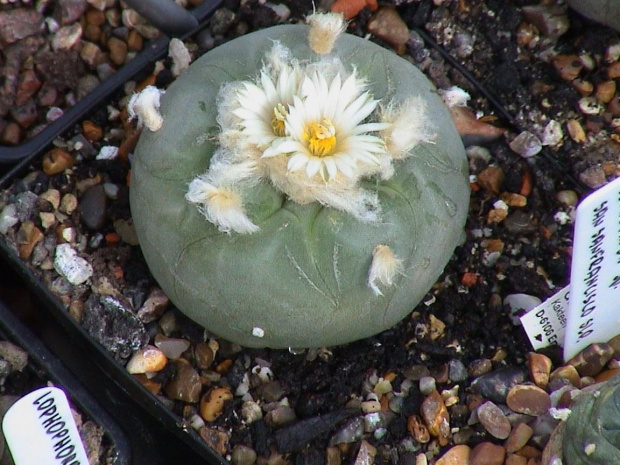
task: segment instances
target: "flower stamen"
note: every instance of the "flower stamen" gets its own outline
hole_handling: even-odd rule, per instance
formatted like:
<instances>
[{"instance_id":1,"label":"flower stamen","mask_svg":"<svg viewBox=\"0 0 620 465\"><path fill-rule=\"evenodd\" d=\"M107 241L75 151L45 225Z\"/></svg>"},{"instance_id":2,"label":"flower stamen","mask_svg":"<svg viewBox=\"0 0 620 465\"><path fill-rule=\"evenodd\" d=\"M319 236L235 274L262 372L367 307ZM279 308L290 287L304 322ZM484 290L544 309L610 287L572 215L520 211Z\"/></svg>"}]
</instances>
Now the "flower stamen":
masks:
<instances>
[{"instance_id":1,"label":"flower stamen","mask_svg":"<svg viewBox=\"0 0 620 465\"><path fill-rule=\"evenodd\" d=\"M335 127L329 119L323 118L320 123L313 122L308 125L304 135L308 143L308 147L312 155L321 158L332 154L332 152L337 143Z\"/></svg>"},{"instance_id":2,"label":"flower stamen","mask_svg":"<svg viewBox=\"0 0 620 465\"><path fill-rule=\"evenodd\" d=\"M279 102L273 110L273 117L271 123L272 129L275 135L279 137L283 137L286 135L285 130L285 123L287 112L286 107Z\"/></svg>"}]
</instances>

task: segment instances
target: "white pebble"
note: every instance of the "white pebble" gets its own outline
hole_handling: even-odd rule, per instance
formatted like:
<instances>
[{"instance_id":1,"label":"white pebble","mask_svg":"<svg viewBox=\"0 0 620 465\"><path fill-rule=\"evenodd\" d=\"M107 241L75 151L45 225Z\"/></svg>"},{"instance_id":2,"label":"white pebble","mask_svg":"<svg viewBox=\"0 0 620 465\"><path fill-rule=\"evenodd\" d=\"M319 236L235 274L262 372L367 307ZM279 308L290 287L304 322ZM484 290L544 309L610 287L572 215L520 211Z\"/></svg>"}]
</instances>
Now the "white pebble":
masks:
<instances>
[{"instance_id":1,"label":"white pebble","mask_svg":"<svg viewBox=\"0 0 620 465\"><path fill-rule=\"evenodd\" d=\"M546 126L543 132L541 142L543 146L555 146L559 144L562 140L563 136L563 132L560 123L555 120L551 120Z\"/></svg>"},{"instance_id":2,"label":"white pebble","mask_svg":"<svg viewBox=\"0 0 620 465\"><path fill-rule=\"evenodd\" d=\"M7 234L8 230L18 222L17 209L16 204L9 204L4 207L0 213L0 234Z\"/></svg>"},{"instance_id":3,"label":"white pebble","mask_svg":"<svg viewBox=\"0 0 620 465\"><path fill-rule=\"evenodd\" d=\"M542 149L542 145L540 140L535 135L528 131L523 131L509 144L510 148L516 153L525 158L531 157L539 153Z\"/></svg>"},{"instance_id":4,"label":"white pebble","mask_svg":"<svg viewBox=\"0 0 620 465\"><path fill-rule=\"evenodd\" d=\"M54 267L57 272L68 280L71 284L76 285L82 284L92 276L93 272L92 266L84 259L78 256L76 251L68 244L61 244L56 247L54 262Z\"/></svg>"},{"instance_id":5,"label":"white pebble","mask_svg":"<svg viewBox=\"0 0 620 465\"><path fill-rule=\"evenodd\" d=\"M595 97L584 97L579 100L578 105L582 113L589 115L597 115L602 112L604 107L599 103Z\"/></svg>"},{"instance_id":6,"label":"white pebble","mask_svg":"<svg viewBox=\"0 0 620 465\"><path fill-rule=\"evenodd\" d=\"M258 327L254 327L252 330L252 335L256 337L260 338L264 337L265 332L264 331L262 328Z\"/></svg>"},{"instance_id":7,"label":"white pebble","mask_svg":"<svg viewBox=\"0 0 620 465\"><path fill-rule=\"evenodd\" d=\"M118 154L118 147L112 146L102 146L96 158L98 160L112 160L116 158Z\"/></svg>"}]
</instances>

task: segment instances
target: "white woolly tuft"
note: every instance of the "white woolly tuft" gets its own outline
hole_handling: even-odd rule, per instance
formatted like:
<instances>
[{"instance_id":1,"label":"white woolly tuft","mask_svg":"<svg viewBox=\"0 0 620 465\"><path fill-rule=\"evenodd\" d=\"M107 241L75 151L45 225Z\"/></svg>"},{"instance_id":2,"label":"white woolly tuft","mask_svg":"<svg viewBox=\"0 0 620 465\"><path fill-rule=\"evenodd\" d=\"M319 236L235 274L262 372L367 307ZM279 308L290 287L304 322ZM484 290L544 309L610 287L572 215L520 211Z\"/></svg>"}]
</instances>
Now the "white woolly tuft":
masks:
<instances>
[{"instance_id":1,"label":"white woolly tuft","mask_svg":"<svg viewBox=\"0 0 620 465\"><path fill-rule=\"evenodd\" d=\"M373 257L368 275L368 285L376 296L382 296L383 294L379 288L378 284L389 286L393 285L394 279L398 274L402 274L403 269L402 262L394 253L390 247L386 245L377 245L372 252Z\"/></svg>"},{"instance_id":2,"label":"white woolly tuft","mask_svg":"<svg viewBox=\"0 0 620 465\"><path fill-rule=\"evenodd\" d=\"M133 94L127 106L129 120L137 118L139 126L145 126L150 130L154 132L160 129L163 124L163 118L159 111L160 105L160 98L164 91L159 89L154 86L146 86L141 92Z\"/></svg>"},{"instance_id":3,"label":"white woolly tuft","mask_svg":"<svg viewBox=\"0 0 620 465\"><path fill-rule=\"evenodd\" d=\"M410 155L410 151L416 146L421 143L433 143L436 137L429 124L426 104L421 98L416 96L408 99L396 107L395 105L389 105L382 109L382 121L390 123L390 127L382 132L382 136L386 142L387 150L395 160L405 158Z\"/></svg>"},{"instance_id":4,"label":"white woolly tuft","mask_svg":"<svg viewBox=\"0 0 620 465\"><path fill-rule=\"evenodd\" d=\"M230 188L224 187L217 187L207 181L203 176L199 176L190 183L188 191L185 197L188 201L197 205L200 212L212 223L217 226L220 231L227 233L234 231L240 234L249 234L258 231L259 227L254 224L246 215L243 209L241 197L239 194Z\"/></svg>"},{"instance_id":5,"label":"white woolly tuft","mask_svg":"<svg viewBox=\"0 0 620 465\"><path fill-rule=\"evenodd\" d=\"M469 93L457 86L453 86L446 90L438 90L439 94L442 95L444 101L449 108L460 106L466 106L468 101L471 97Z\"/></svg>"},{"instance_id":6,"label":"white woolly tuft","mask_svg":"<svg viewBox=\"0 0 620 465\"><path fill-rule=\"evenodd\" d=\"M275 73L280 72L282 68L286 65L293 64L297 62L293 59L291 51L286 47L282 45L279 41L274 41L273 47L271 49L266 55L266 62L271 68Z\"/></svg>"},{"instance_id":7,"label":"white woolly tuft","mask_svg":"<svg viewBox=\"0 0 620 465\"><path fill-rule=\"evenodd\" d=\"M329 54L332 50L337 39L346 29L346 23L341 13L317 13L315 12L305 19L310 26L309 41L310 48L316 53L322 55Z\"/></svg>"}]
</instances>

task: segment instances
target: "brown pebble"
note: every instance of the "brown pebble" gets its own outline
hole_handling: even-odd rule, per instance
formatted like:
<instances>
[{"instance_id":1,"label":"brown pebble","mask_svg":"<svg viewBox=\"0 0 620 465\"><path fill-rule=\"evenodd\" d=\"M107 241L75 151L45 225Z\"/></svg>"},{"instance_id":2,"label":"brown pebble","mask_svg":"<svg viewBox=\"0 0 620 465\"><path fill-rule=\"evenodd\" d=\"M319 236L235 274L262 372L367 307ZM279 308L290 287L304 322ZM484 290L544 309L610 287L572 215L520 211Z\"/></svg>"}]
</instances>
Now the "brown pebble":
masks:
<instances>
[{"instance_id":1,"label":"brown pebble","mask_svg":"<svg viewBox=\"0 0 620 465\"><path fill-rule=\"evenodd\" d=\"M150 378L143 374L136 374L132 375L138 382L150 392L154 395L158 395L161 391L162 386L160 382L157 382L155 378Z\"/></svg>"},{"instance_id":2,"label":"brown pebble","mask_svg":"<svg viewBox=\"0 0 620 465\"><path fill-rule=\"evenodd\" d=\"M607 75L609 79L615 79L620 78L620 62L614 62L609 65L607 69Z\"/></svg>"},{"instance_id":3,"label":"brown pebble","mask_svg":"<svg viewBox=\"0 0 620 465\"><path fill-rule=\"evenodd\" d=\"M502 446L494 444L490 442L482 442L474 447L471 452L470 459L471 465L503 465L506 453L505 449Z\"/></svg>"},{"instance_id":4,"label":"brown pebble","mask_svg":"<svg viewBox=\"0 0 620 465\"><path fill-rule=\"evenodd\" d=\"M470 377L475 378L479 377L491 371L492 369L492 362L488 359L477 359L470 363L468 369L468 373Z\"/></svg>"},{"instance_id":5,"label":"brown pebble","mask_svg":"<svg viewBox=\"0 0 620 465\"><path fill-rule=\"evenodd\" d=\"M126 367L127 372L131 374L141 374L160 371L167 365L167 358L159 348L150 345L148 345L140 349L133 354Z\"/></svg>"},{"instance_id":6,"label":"brown pebble","mask_svg":"<svg viewBox=\"0 0 620 465\"><path fill-rule=\"evenodd\" d=\"M506 203L510 207L523 207L527 205L527 198L523 195L515 193L505 192L500 195L500 199Z\"/></svg>"},{"instance_id":7,"label":"brown pebble","mask_svg":"<svg viewBox=\"0 0 620 465\"><path fill-rule=\"evenodd\" d=\"M494 166L489 166L479 173L477 177L477 183L484 189L494 194L498 194L501 192L503 183L505 178L505 175L501 167Z\"/></svg>"},{"instance_id":8,"label":"brown pebble","mask_svg":"<svg viewBox=\"0 0 620 465\"><path fill-rule=\"evenodd\" d=\"M407 429L410 435L419 443L424 444L430 442L430 434L424 423L421 418L417 415L410 415L407 420Z\"/></svg>"},{"instance_id":9,"label":"brown pebble","mask_svg":"<svg viewBox=\"0 0 620 465\"><path fill-rule=\"evenodd\" d=\"M409 30L399 13L393 6L383 6L378 9L371 17L368 22L367 27L368 32L395 47L406 45L409 39Z\"/></svg>"},{"instance_id":10,"label":"brown pebble","mask_svg":"<svg viewBox=\"0 0 620 465\"><path fill-rule=\"evenodd\" d=\"M572 83L573 88L576 90L584 97L590 96L594 90L594 86L591 82L580 79L575 79Z\"/></svg>"},{"instance_id":11,"label":"brown pebble","mask_svg":"<svg viewBox=\"0 0 620 465\"><path fill-rule=\"evenodd\" d=\"M616 82L612 80L608 80L599 83L596 88L595 96L600 103L606 104L610 102L614 96L616 92Z\"/></svg>"},{"instance_id":12,"label":"brown pebble","mask_svg":"<svg viewBox=\"0 0 620 465\"><path fill-rule=\"evenodd\" d=\"M82 130L84 135L89 141L93 142L97 142L102 138L103 134L103 129L90 120L85 120L82 124Z\"/></svg>"},{"instance_id":13,"label":"brown pebble","mask_svg":"<svg viewBox=\"0 0 620 465\"><path fill-rule=\"evenodd\" d=\"M43 171L48 175L53 175L58 174L73 166L74 160L72 156L66 151L58 147L49 151L43 156L42 165Z\"/></svg>"},{"instance_id":14,"label":"brown pebble","mask_svg":"<svg viewBox=\"0 0 620 465\"><path fill-rule=\"evenodd\" d=\"M230 439L228 433L216 427L202 426L198 432L200 436L214 451L223 456L227 453Z\"/></svg>"},{"instance_id":15,"label":"brown pebble","mask_svg":"<svg viewBox=\"0 0 620 465\"><path fill-rule=\"evenodd\" d=\"M594 378L596 383L606 381L619 374L620 374L620 368L615 368L613 369L605 370L600 373Z\"/></svg>"},{"instance_id":16,"label":"brown pebble","mask_svg":"<svg viewBox=\"0 0 620 465\"><path fill-rule=\"evenodd\" d=\"M197 367L201 369L208 369L211 365L214 359L214 354L213 350L209 347L207 343L202 342L197 344L194 348L194 356L196 363Z\"/></svg>"},{"instance_id":17,"label":"brown pebble","mask_svg":"<svg viewBox=\"0 0 620 465\"><path fill-rule=\"evenodd\" d=\"M571 81L577 78L579 74L583 67L581 61L577 55L557 55L552 61L554 67L556 71L562 79L567 81Z\"/></svg>"},{"instance_id":18,"label":"brown pebble","mask_svg":"<svg viewBox=\"0 0 620 465\"><path fill-rule=\"evenodd\" d=\"M436 465L468 465L471 463L470 460L471 450L468 446L463 444L464 445L457 445L450 448L440 459L436 461Z\"/></svg>"},{"instance_id":19,"label":"brown pebble","mask_svg":"<svg viewBox=\"0 0 620 465\"><path fill-rule=\"evenodd\" d=\"M92 8L86 13L85 18L87 23L96 26L103 26L106 20L104 12L99 10L93 9Z\"/></svg>"},{"instance_id":20,"label":"brown pebble","mask_svg":"<svg viewBox=\"0 0 620 465\"><path fill-rule=\"evenodd\" d=\"M528 353L528 364L531 380L539 387L545 389L548 383L552 366L552 362L550 358L542 354L534 353Z\"/></svg>"},{"instance_id":21,"label":"brown pebble","mask_svg":"<svg viewBox=\"0 0 620 465\"><path fill-rule=\"evenodd\" d=\"M462 106L455 106L450 108L453 121L459 134L465 143L465 145L471 145L489 143L499 138L504 134L505 129L498 127L477 119L472 111Z\"/></svg>"},{"instance_id":22,"label":"brown pebble","mask_svg":"<svg viewBox=\"0 0 620 465\"><path fill-rule=\"evenodd\" d=\"M177 368L177 372L175 377L167 382L164 388L166 395L171 398L187 402L194 403L199 402L202 385L198 372L187 363L178 360L175 364Z\"/></svg>"},{"instance_id":23,"label":"brown pebble","mask_svg":"<svg viewBox=\"0 0 620 465\"><path fill-rule=\"evenodd\" d=\"M578 373L582 376L589 376L593 377L600 373L607 362L610 360L614 353L614 349L608 343L596 343L588 346L578 354L566 363L575 367Z\"/></svg>"},{"instance_id":24,"label":"brown pebble","mask_svg":"<svg viewBox=\"0 0 620 465\"><path fill-rule=\"evenodd\" d=\"M442 447L448 444L451 435L449 414L441 396L435 389L433 392L426 397L422 404L421 409L422 418L423 418L431 435L438 438L439 443Z\"/></svg>"},{"instance_id":25,"label":"brown pebble","mask_svg":"<svg viewBox=\"0 0 620 465\"><path fill-rule=\"evenodd\" d=\"M42 84L36 73L32 70L27 69L22 72L19 78L14 103L15 105L20 106L26 104L40 88Z\"/></svg>"},{"instance_id":26,"label":"brown pebble","mask_svg":"<svg viewBox=\"0 0 620 465\"><path fill-rule=\"evenodd\" d=\"M372 465L376 462L374 461L377 451L375 447L365 440L362 440L358 452L352 465Z\"/></svg>"},{"instance_id":27,"label":"brown pebble","mask_svg":"<svg viewBox=\"0 0 620 465\"><path fill-rule=\"evenodd\" d=\"M581 124L576 120L572 119L567 122L567 129L571 138L577 143L581 143L586 141L586 135L584 130Z\"/></svg>"},{"instance_id":28,"label":"brown pebble","mask_svg":"<svg viewBox=\"0 0 620 465\"><path fill-rule=\"evenodd\" d=\"M137 310L137 315L141 322L146 324L156 320L162 316L169 304L169 299L162 289L158 288L155 288L151 290L142 306Z\"/></svg>"},{"instance_id":29,"label":"brown pebble","mask_svg":"<svg viewBox=\"0 0 620 465\"><path fill-rule=\"evenodd\" d=\"M123 41L115 37L113 37L108 40L107 45L109 52L109 56L111 63L117 67L122 66L125 62L127 55L127 44Z\"/></svg>"},{"instance_id":30,"label":"brown pebble","mask_svg":"<svg viewBox=\"0 0 620 465\"><path fill-rule=\"evenodd\" d=\"M2 144L11 146L18 145L21 139L22 131L21 127L15 122L9 122L4 128L2 132L1 139Z\"/></svg>"},{"instance_id":31,"label":"brown pebble","mask_svg":"<svg viewBox=\"0 0 620 465\"><path fill-rule=\"evenodd\" d=\"M547 412L551 405L550 395L542 389L534 385L515 385L509 391L506 399L506 403L510 409L516 412L534 416L539 416Z\"/></svg>"},{"instance_id":32,"label":"brown pebble","mask_svg":"<svg viewBox=\"0 0 620 465\"><path fill-rule=\"evenodd\" d=\"M512 453L517 451L524 447L532 436L533 434L533 429L528 425L526 423L520 422L513 428L509 436L504 445L508 453Z\"/></svg>"},{"instance_id":33,"label":"brown pebble","mask_svg":"<svg viewBox=\"0 0 620 465\"><path fill-rule=\"evenodd\" d=\"M491 435L499 439L506 439L509 435L511 431L511 426L506 416L498 406L491 401L487 401L478 407L477 412L478 417L485 430Z\"/></svg>"},{"instance_id":34,"label":"brown pebble","mask_svg":"<svg viewBox=\"0 0 620 465\"><path fill-rule=\"evenodd\" d=\"M508 215L508 210L504 208L495 208L490 210L487 216L486 224L489 225L495 223L500 223L505 220Z\"/></svg>"},{"instance_id":35,"label":"brown pebble","mask_svg":"<svg viewBox=\"0 0 620 465\"><path fill-rule=\"evenodd\" d=\"M200 412L202 417L205 421L212 422L222 414L225 403L233 398L232 393L228 387L218 387L210 390L201 397L200 402Z\"/></svg>"},{"instance_id":36,"label":"brown pebble","mask_svg":"<svg viewBox=\"0 0 620 465\"><path fill-rule=\"evenodd\" d=\"M571 384L577 388L581 388L581 379L577 370L574 366L570 365L564 365L553 370L549 376L549 380L558 378L567 379Z\"/></svg>"},{"instance_id":37,"label":"brown pebble","mask_svg":"<svg viewBox=\"0 0 620 465\"><path fill-rule=\"evenodd\" d=\"M511 454L506 458L505 465L527 465L527 463L528 459L519 455Z\"/></svg>"},{"instance_id":38,"label":"brown pebble","mask_svg":"<svg viewBox=\"0 0 620 465\"><path fill-rule=\"evenodd\" d=\"M129 33L127 40L127 47L129 51L138 51L142 50L143 46L143 39L141 35L133 28Z\"/></svg>"},{"instance_id":39,"label":"brown pebble","mask_svg":"<svg viewBox=\"0 0 620 465\"><path fill-rule=\"evenodd\" d=\"M21 224L16 237L19 255L22 260L28 260L32 254L35 246L44 238L44 234L38 229L32 221L26 221Z\"/></svg>"},{"instance_id":40,"label":"brown pebble","mask_svg":"<svg viewBox=\"0 0 620 465\"><path fill-rule=\"evenodd\" d=\"M517 453L519 455L526 458L530 459L534 458L538 458L543 454L540 450L533 446L529 445L526 445L520 449Z\"/></svg>"}]
</instances>

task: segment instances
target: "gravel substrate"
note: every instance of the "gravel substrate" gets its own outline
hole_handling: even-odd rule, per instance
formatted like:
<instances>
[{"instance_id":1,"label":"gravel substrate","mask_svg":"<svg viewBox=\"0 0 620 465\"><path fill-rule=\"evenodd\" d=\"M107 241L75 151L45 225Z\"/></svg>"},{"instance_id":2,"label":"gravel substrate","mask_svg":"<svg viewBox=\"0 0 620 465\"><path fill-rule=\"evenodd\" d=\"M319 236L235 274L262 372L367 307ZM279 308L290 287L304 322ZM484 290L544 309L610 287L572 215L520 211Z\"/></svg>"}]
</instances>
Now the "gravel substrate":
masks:
<instances>
[{"instance_id":1,"label":"gravel substrate","mask_svg":"<svg viewBox=\"0 0 620 465\"><path fill-rule=\"evenodd\" d=\"M620 346L615 340L595 345L565 364L557 347L533 353L516 316L569 283L574 209L584 195L618 176L618 135L620 102L615 83L620 76L620 42L616 33L586 21L556 5L532 6L532 1L417 1L359 5L338 0L332 7L350 14L349 32L391 48L423 70L440 90L457 85L472 95L467 107L454 108L455 120L468 147L472 193L466 240L455 252L443 275L412 314L397 326L374 337L344 346L305 351L248 350L214 337L178 313L150 276L133 232L128 201L130 162L139 131L126 115L127 96L149 83L163 88L173 80L174 57L163 60L140 81L127 83L124 96L97 110L70 133L58 138L46 154L0 195L0 235L90 333L154 395L171 408L217 452L236 464L448 464L452 463L530 465L550 462L542 453L552 433L581 388L614 375L619 368ZM203 32L185 44L192 58L231 38L280 22L297 22L312 8L308 2L274 4L249 1L227 1L214 15ZM422 38L426 32L464 68L458 71ZM481 86L477 88L462 72L472 75Z\"/></svg>"}]
</instances>

